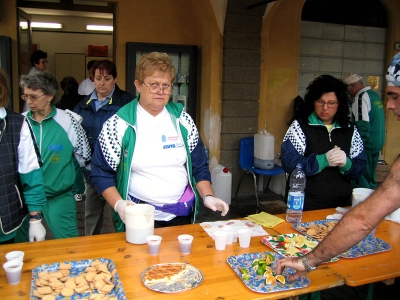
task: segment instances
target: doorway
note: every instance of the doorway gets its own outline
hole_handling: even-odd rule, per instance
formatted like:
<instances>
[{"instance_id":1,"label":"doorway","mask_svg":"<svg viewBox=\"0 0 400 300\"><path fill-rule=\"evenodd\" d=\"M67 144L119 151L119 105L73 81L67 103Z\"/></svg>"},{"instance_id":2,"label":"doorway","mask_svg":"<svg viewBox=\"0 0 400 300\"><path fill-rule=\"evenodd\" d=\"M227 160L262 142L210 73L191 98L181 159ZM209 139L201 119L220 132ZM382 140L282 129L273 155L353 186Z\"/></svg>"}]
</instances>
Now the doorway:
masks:
<instances>
[{"instance_id":1,"label":"doorway","mask_svg":"<svg viewBox=\"0 0 400 300\"><path fill-rule=\"evenodd\" d=\"M107 11L112 12L99 12L94 8L87 5L75 6L75 8L86 10L77 10L55 9L43 8L43 4L32 7L19 6L18 8L29 17L31 22L58 23L62 25L62 29L54 29L32 28L30 40L29 55L35 50L40 50L47 52L47 56L48 63L47 70L56 77L59 83L66 76L74 76L79 83L87 77L87 62L92 59L99 59L98 53L91 53L92 46L99 47L108 50L101 54L104 59L114 60L115 39L112 31L89 31L85 29L87 24L113 26L115 31L115 4L111 4L111 9L109 8L110 4L102 2L102 5L108 7ZM27 72L24 68L19 70L19 77ZM20 102L20 112L23 108ZM28 1L18 1L19 3Z\"/></svg>"}]
</instances>

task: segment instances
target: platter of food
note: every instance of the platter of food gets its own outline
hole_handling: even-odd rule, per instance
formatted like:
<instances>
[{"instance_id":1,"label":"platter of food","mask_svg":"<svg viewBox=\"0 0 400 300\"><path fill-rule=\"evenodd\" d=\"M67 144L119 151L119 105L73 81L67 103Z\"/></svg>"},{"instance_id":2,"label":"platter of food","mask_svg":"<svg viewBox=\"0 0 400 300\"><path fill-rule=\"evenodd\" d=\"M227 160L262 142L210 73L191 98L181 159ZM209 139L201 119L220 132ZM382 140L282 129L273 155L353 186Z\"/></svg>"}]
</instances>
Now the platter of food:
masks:
<instances>
[{"instance_id":1,"label":"platter of food","mask_svg":"<svg viewBox=\"0 0 400 300\"><path fill-rule=\"evenodd\" d=\"M331 231L338 222L338 220L319 220L317 221L309 222L297 223L293 225L293 228L305 235L313 239L318 241L322 241L325 236Z\"/></svg>"},{"instance_id":2,"label":"platter of food","mask_svg":"<svg viewBox=\"0 0 400 300\"><path fill-rule=\"evenodd\" d=\"M114 300L127 299L120 281L116 267L112 260L104 258L91 259L76 261L60 262L38 266L32 270L30 299L36 300L41 299L57 299L55 300L68 299L72 300L79 299L101 299Z\"/></svg>"},{"instance_id":3,"label":"platter of food","mask_svg":"<svg viewBox=\"0 0 400 300\"><path fill-rule=\"evenodd\" d=\"M154 291L165 293L175 293L190 290L200 285L204 278L203 273L198 269L190 264L182 263L165 263L163 264L158 264L148 267L142 272L141 277L143 284L148 288Z\"/></svg>"},{"instance_id":4,"label":"platter of food","mask_svg":"<svg viewBox=\"0 0 400 300\"><path fill-rule=\"evenodd\" d=\"M347 258L355 258L387 251L391 250L391 245L382 240L371 235L367 235L363 240L356 245L351 248L347 251L341 254L340 257ZM305 235L320 242L331 230L337 224L338 220L318 220L318 221L298 223L293 225L293 228Z\"/></svg>"},{"instance_id":5,"label":"platter of food","mask_svg":"<svg viewBox=\"0 0 400 300\"><path fill-rule=\"evenodd\" d=\"M280 275L277 275L275 266L277 258L283 258L280 254L272 252L259 252L255 253L248 253L236 256L231 256L226 260L233 270L250 290L260 293L267 293L298 289L306 287L311 283L307 276L303 276L296 281L290 282L286 281L287 276L295 272L293 269L285 269L284 273Z\"/></svg>"},{"instance_id":6,"label":"platter of food","mask_svg":"<svg viewBox=\"0 0 400 300\"><path fill-rule=\"evenodd\" d=\"M267 235L262 238L262 242L278 253L286 257L291 257L295 256L299 257L304 255L311 251L319 243L314 240L310 238L300 234L292 233L293 234L271 235Z\"/></svg>"},{"instance_id":7,"label":"platter of food","mask_svg":"<svg viewBox=\"0 0 400 300\"><path fill-rule=\"evenodd\" d=\"M299 257L303 256L308 253L315 248L318 244L318 242L311 238L302 234L292 233L293 234L272 235L268 235L262 238L262 243L263 243L281 255L287 257ZM327 262L334 262L339 260L339 257L335 257Z\"/></svg>"}]
</instances>

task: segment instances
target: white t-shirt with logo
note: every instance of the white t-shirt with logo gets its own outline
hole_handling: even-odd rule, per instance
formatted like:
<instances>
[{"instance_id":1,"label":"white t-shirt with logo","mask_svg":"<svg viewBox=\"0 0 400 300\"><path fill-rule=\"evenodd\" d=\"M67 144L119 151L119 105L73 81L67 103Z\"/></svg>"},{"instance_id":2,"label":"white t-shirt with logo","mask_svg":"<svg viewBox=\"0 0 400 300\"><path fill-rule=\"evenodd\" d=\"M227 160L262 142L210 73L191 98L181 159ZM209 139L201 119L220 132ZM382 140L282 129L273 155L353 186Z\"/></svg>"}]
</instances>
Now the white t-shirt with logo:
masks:
<instances>
[{"instance_id":1,"label":"white t-shirt with logo","mask_svg":"<svg viewBox=\"0 0 400 300\"><path fill-rule=\"evenodd\" d=\"M187 159L187 155L184 144L178 133L166 108L164 107L163 111L154 117L146 111L138 104L137 110L136 135L136 142L132 161L129 185L129 194L136 198L157 206L176 203L182 195L188 183L188 176L185 164ZM173 214L165 213L155 210L155 220L169 221L176 216Z\"/></svg>"}]
</instances>

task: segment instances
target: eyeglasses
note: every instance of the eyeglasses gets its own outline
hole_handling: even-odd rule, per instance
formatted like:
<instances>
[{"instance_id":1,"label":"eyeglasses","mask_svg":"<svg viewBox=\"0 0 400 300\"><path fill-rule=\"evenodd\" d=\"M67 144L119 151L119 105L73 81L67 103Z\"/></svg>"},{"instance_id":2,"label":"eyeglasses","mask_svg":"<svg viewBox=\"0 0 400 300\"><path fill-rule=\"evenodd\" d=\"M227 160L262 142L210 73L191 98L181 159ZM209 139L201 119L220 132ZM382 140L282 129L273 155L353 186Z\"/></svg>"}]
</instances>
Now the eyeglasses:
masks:
<instances>
[{"instance_id":1,"label":"eyeglasses","mask_svg":"<svg viewBox=\"0 0 400 300\"><path fill-rule=\"evenodd\" d=\"M330 108L334 107L338 105L338 101L330 101L326 102L321 99L317 100L315 102L317 105L322 107L326 105L325 104Z\"/></svg>"},{"instance_id":2,"label":"eyeglasses","mask_svg":"<svg viewBox=\"0 0 400 300\"><path fill-rule=\"evenodd\" d=\"M29 94L31 95L26 94L22 94L24 95L21 95L22 100L27 101L28 99L28 98L33 102L37 101L40 97L44 96L46 94L39 95Z\"/></svg>"},{"instance_id":3,"label":"eyeglasses","mask_svg":"<svg viewBox=\"0 0 400 300\"><path fill-rule=\"evenodd\" d=\"M152 84L148 85L143 82L141 83L148 87L151 93L157 93L161 91L162 90L164 94L169 95L172 93L172 86L168 84L164 84L160 85L155 83L150 83Z\"/></svg>"}]
</instances>

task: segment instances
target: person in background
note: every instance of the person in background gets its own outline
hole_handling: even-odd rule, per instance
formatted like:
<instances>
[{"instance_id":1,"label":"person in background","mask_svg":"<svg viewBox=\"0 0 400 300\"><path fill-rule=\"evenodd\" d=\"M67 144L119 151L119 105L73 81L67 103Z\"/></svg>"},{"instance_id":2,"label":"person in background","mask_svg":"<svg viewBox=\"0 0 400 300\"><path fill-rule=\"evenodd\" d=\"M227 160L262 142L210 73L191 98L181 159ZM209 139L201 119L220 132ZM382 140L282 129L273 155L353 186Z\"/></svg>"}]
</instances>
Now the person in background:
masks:
<instances>
[{"instance_id":1,"label":"person in background","mask_svg":"<svg viewBox=\"0 0 400 300\"><path fill-rule=\"evenodd\" d=\"M61 79L60 86L64 93L61 97L60 101L56 102L55 107L65 110L69 110L71 113L77 103L79 103L83 98L83 96L78 94L78 83L76 79L72 76L68 76ZM79 164L74 158L75 167L76 171L76 180L74 188L74 196L76 201L78 202L83 200L85 188L84 177L82 169ZM81 117L76 115L75 118L81 121Z\"/></svg>"},{"instance_id":2,"label":"person in background","mask_svg":"<svg viewBox=\"0 0 400 300\"><path fill-rule=\"evenodd\" d=\"M115 210L114 218L118 231L124 231L125 213L124 208L135 203L145 203L155 206L155 227L174 226L194 222L201 202L213 211L220 210L223 217L229 210L228 204L214 196L205 148L194 122L181 104L169 102L175 75L175 69L170 58L166 53L153 52L141 56L137 65L134 84L140 95L123 107L104 124L92 157L92 178L96 189Z\"/></svg>"},{"instance_id":3,"label":"person in background","mask_svg":"<svg viewBox=\"0 0 400 300\"><path fill-rule=\"evenodd\" d=\"M32 53L30 57L30 62L32 66L32 67L28 74L34 74L34 73L46 71L48 63L47 58L47 52L45 52L41 50L37 50L33 52ZM23 112L27 112L29 109L28 105L25 103L23 110Z\"/></svg>"},{"instance_id":4,"label":"person in background","mask_svg":"<svg viewBox=\"0 0 400 300\"><path fill-rule=\"evenodd\" d=\"M24 116L16 113L6 108L10 95L10 89L8 76L4 70L0 67L0 229L0 244L6 244L13 243L16 235L17 229L21 226L25 219L29 228L29 241L40 241L45 239L46 230L41 222L41 214L42 208L46 203L46 199L43 187L43 179L41 165L41 160L33 137Z\"/></svg>"},{"instance_id":5,"label":"person in background","mask_svg":"<svg viewBox=\"0 0 400 300\"><path fill-rule=\"evenodd\" d=\"M93 77L91 71L91 69L96 60L90 60L87 64L87 69L89 73L89 77L83 80L79 85L78 89L78 93L85 96L91 94L95 88L95 85Z\"/></svg>"},{"instance_id":6,"label":"person in background","mask_svg":"<svg viewBox=\"0 0 400 300\"><path fill-rule=\"evenodd\" d=\"M374 189L377 187L376 170L380 152L385 142L385 122L383 105L379 95L368 86L364 86L361 75L350 73L343 78L343 82L347 84L349 93L354 97L354 101L352 105L352 121L355 123L363 141L366 159L366 169L362 176L356 181L356 187Z\"/></svg>"},{"instance_id":7,"label":"person in background","mask_svg":"<svg viewBox=\"0 0 400 300\"><path fill-rule=\"evenodd\" d=\"M31 70L30 70L29 74L46 71L48 63L47 58L47 52L41 51L43 50L37 50L33 52L30 57L30 62L32 66Z\"/></svg>"},{"instance_id":8,"label":"person in background","mask_svg":"<svg viewBox=\"0 0 400 300\"><path fill-rule=\"evenodd\" d=\"M276 269L277 274L281 274L285 268L291 268L297 271L297 272L289 276L288 280L292 281L309 272L316 269L318 265L346 251L364 238L389 214L400 208L400 158L397 159L390 170L388 175L384 181L371 196L345 214L336 226L332 230L318 245L315 249L301 258L286 258L278 260ZM400 121L400 52L393 57L389 66L386 77L387 83L386 94L388 98L386 108L392 111L397 120Z\"/></svg>"},{"instance_id":9,"label":"person in background","mask_svg":"<svg viewBox=\"0 0 400 300\"><path fill-rule=\"evenodd\" d=\"M47 202L42 208L43 216L49 227L55 239L78 236L77 211L73 191L76 176L75 173L74 158L82 168L90 161L91 155L89 144L84 130L73 115L55 107L58 84L54 76L47 72L42 72L20 76L20 85L23 90L22 99L27 102L30 110L25 114L38 144L43 163L44 190L46 194Z\"/></svg>"},{"instance_id":10,"label":"person in background","mask_svg":"<svg viewBox=\"0 0 400 300\"><path fill-rule=\"evenodd\" d=\"M281 148L281 161L285 172L290 173L295 169L297 163L301 163L307 178L305 193L304 210L311 210L351 205L352 186L351 181L359 178L364 171L366 164L362 140L355 126L350 123L349 110L352 100L345 84L340 80L328 75L321 75L313 80L307 88L304 104L291 124L283 140Z\"/></svg>"},{"instance_id":11,"label":"person in background","mask_svg":"<svg viewBox=\"0 0 400 300\"><path fill-rule=\"evenodd\" d=\"M83 118L82 122L82 126L85 130L88 137L91 149L93 151L104 122L112 116L123 106L133 100L134 96L120 89L116 83L117 79L117 71L116 66L111 60L96 60L91 69L91 75L94 79L95 89L79 103L74 107L74 112L78 114ZM103 218L104 207L106 202L95 190L91 177L91 171L85 169L84 172L86 180L85 218L85 234L88 235L100 234Z\"/></svg>"},{"instance_id":12,"label":"person in background","mask_svg":"<svg viewBox=\"0 0 400 300\"><path fill-rule=\"evenodd\" d=\"M65 110L67 109L72 111L77 103L79 103L83 98L83 96L78 93L78 88L79 84L75 78L71 76L67 76L62 79L60 83L60 86L63 91L63 95L61 97L60 101L59 101L55 104L57 108L59 108Z\"/></svg>"}]
</instances>

